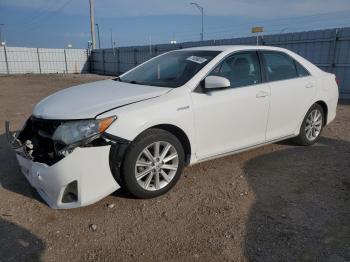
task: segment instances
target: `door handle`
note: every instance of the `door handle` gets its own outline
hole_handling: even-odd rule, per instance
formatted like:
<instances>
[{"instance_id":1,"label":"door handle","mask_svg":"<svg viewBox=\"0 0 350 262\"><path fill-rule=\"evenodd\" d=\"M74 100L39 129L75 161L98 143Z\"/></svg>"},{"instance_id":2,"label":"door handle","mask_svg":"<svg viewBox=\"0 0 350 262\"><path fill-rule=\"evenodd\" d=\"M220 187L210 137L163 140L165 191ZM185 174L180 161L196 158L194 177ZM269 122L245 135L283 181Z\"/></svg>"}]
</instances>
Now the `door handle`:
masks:
<instances>
[{"instance_id":1,"label":"door handle","mask_svg":"<svg viewBox=\"0 0 350 262\"><path fill-rule=\"evenodd\" d=\"M305 85L305 88L310 88L314 87L314 84L313 83L309 83Z\"/></svg>"},{"instance_id":2,"label":"door handle","mask_svg":"<svg viewBox=\"0 0 350 262\"><path fill-rule=\"evenodd\" d=\"M268 96L269 94L270 93L263 91L261 91L256 94L256 98L263 98Z\"/></svg>"}]
</instances>

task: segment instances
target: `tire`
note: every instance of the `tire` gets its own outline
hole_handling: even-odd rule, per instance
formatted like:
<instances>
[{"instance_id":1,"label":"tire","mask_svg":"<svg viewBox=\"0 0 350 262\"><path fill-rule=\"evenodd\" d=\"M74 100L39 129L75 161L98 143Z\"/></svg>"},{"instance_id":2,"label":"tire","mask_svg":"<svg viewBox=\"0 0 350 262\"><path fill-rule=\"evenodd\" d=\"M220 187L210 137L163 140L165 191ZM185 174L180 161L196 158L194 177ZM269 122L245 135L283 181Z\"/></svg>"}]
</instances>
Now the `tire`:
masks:
<instances>
[{"instance_id":1,"label":"tire","mask_svg":"<svg viewBox=\"0 0 350 262\"><path fill-rule=\"evenodd\" d=\"M324 114L324 112L322 108L319 104L314 104L308 111L304 119L300 128L299 135L292 140L298 145L304 146L308 146L312 145L317 142L319 138L323 128L325 119ZM315 119L312 122L311 119Z\"/></svg>"},{"instance_id":2,"label":"tire","mask_svg":"<svg viewBox=\"0 0 350 262\"><path fill-rule=\"evenodd\" d=\"M149 129L144 132L135 139L130 145L126 153L122 167L122 171L123 187L132 194L135 198L151 198L159 196L170 190L178 181L184 168L185 158L184 150L179 140L173 134L161 129Z\"/></svg>"}]
</instances>

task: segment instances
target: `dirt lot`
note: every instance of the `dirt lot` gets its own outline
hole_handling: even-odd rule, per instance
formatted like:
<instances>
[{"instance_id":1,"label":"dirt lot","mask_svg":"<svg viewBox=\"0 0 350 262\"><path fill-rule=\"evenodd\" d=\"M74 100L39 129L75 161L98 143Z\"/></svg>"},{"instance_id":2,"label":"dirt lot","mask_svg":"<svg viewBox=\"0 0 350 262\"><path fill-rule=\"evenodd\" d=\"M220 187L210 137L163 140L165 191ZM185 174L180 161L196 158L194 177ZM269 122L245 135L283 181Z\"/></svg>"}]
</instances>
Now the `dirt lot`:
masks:
<instances>
[{"instance_id":1,"label":"dirt lot","mask_svg":"<svg viewBox=\"0 0 350 262\"><path fill-rule=\"evenodd\" d=\"M236 155L208 162L187 168L182 178L174 189L166 195L152 200L138 200L130 198L125 192L118 192L91 206L72 210L53 210L43 203L21 174L16 162L14 153L7 149L4 133L4 120L9 119L15 128L19 128L29 115L35 103L52 92L72 85L107 78L93 75L48 75L0 76L0 261L287 261L350 261L350 104L340 103L336 120L325 129L319 143L311 147L298 147L289 142L279 143ZM97 224L97 231L89 230L89 224ZM112 203L115 207L107 208Z\"/></svg>"}]
</instances>

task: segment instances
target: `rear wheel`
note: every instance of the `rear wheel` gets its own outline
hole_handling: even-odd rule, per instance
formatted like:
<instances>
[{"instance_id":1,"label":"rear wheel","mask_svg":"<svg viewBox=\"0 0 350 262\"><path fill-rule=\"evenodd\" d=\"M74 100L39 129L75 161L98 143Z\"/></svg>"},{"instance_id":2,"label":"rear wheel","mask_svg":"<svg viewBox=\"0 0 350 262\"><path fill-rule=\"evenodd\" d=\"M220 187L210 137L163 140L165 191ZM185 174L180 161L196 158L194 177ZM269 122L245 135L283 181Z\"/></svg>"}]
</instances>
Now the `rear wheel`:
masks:
<instances>
[{"instance_id":1,"label":"rear wheel","mask_svg":"<svg viewBox=\"0 0 350 262\"><path fill-rule=\"evenodd\" d=\"M305 146L314 144L318 140L323 128L324 124L324 114L323 110L321 106L317 104L314 104L309 110L306 115L301 126L299 134L295 139L294 137L294 142L297 144Z\"/></svg>"},{"instance_id":2,"label":"rear wheel","mask_svg":"<svg viewBox=\"0 0 350 262\"><path fill-rule=\"evenodd\" d=\"M126 154L122 170L124 185L129 192L136 197L141 198L149 198L158 196L163 194L172 188L176 183L180 177L184 166L184 151L181 144L177 138L169 132L159 129L149 129L135 139L130 146Z\"/></svg>"}]
</instances>

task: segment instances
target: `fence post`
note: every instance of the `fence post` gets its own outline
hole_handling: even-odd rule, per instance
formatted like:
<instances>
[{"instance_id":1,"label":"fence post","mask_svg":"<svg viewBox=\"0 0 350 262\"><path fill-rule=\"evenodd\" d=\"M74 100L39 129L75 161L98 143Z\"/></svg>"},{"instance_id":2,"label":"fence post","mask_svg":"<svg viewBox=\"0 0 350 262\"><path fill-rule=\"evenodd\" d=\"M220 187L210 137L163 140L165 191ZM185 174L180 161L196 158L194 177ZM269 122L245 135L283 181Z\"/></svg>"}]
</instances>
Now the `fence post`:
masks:
<instances>
[{"instance_id":1,"label":"fence post","mask_svg":"<svg viewBox=\"0 0 350 262\"><path fill-rule=\"evenodd\" d=\"M88 65L88 72L91 73L92 73L91 59L90 57L92 53L91 54L88 47L86 50L86 61Z\"/></svg>"},{"instance_id":2,"label":"fence post","mask_svg":"<svg viewBox=\"0 0 350 262\"><path fill-rule=\"evenodd\" d=\"M335 58L336 53L337 43L339 39L339 35L338 37L339 30L337 29L335 29L334 37L330 46L330 55L329 68L329 72L332 72L332 74L335 70L335 65L336 56Z\"/></svg>"},{"instance_id":3,"label":"fence post","mask_svg":"<svg viewBox=\"0 0 350 262\"><path fill-rule=\"evenodd\" d=\"M68 74L67 58L66 55L66 49L64 49L64 54L65 66L66 74Z\"/></svg>"},{"instance_id":4,"label":"fence post","mask_svg":"<svg viewBox=\"0 0 350 262\"><path fill-rule=\"evenodd\" d=\"M119 76L121 71L120 70L120 50L118 47L117 52L117 75Z\"/></svg>"},{"instance_id":5,"label":"fence post","mask_svg":"<svg viewBox=\"0 0 350 262\"><path fill-rule=\"evenodd\" d=\"M6 66L7 74L10 74L8 60L6 46L4 46L4 53Z\"/></svg>"},{"instance_id":6,"label":"fence post","mask_svg":"<svg viewBox=\"0 0 350 262\"><path fill-rule=\"evenodd\" d=\"M112 74L117 74L117 62L116 58L117 59L116 55L116 51L114 47L112 48L113 56L112 66L113 64L112 69Z\"/></svg>"},{"instance_id":7,"label":"fence post","mask_svg":"<svg viewBox=\"0 0 350 262\"><path fill-rule=\"evenodd\" d=\"M105 51L106 50L102 49L102 60L103 72L104 76L106 74L105 65Z\"/></svg>"},{"instance_id":8,"label":"fence post","mask_svg":"<svg viewBox=\"0 0 350 262\"><path fill-rule=\"evenodd\" d=\"M37 54L38 63L39 71L40 75L42 72L40 59L39 48L36 48Z\"/></svg>"}]
</instances>

